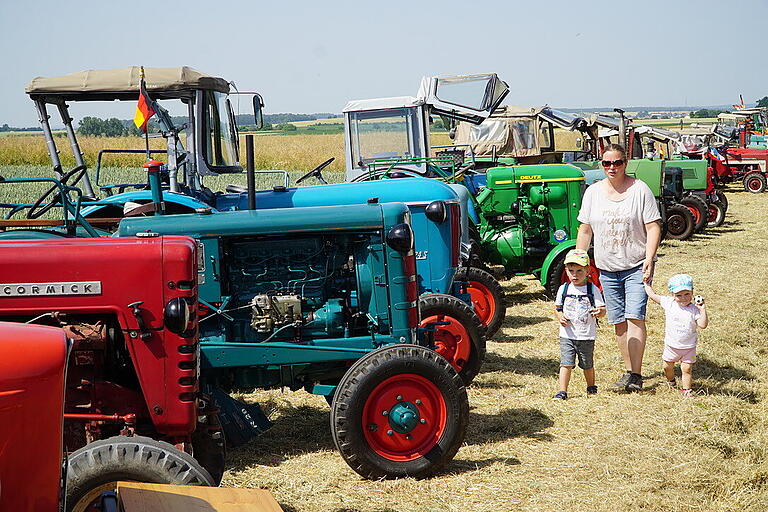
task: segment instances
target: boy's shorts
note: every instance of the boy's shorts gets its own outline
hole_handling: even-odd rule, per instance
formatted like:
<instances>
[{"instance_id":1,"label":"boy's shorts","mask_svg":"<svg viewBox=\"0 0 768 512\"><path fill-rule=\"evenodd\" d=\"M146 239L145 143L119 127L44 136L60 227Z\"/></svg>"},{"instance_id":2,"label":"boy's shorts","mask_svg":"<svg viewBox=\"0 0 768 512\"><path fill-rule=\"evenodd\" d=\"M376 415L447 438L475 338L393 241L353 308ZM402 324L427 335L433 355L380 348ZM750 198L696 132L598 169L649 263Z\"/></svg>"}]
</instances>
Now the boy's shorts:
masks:
<instances>
[{"instance_id":1,"label":"boy's shorts","mask_svg":"<svg viewBox=\"0 0 768 512\"><path fill-rule=\"evenodd\" d=\"M696 347L679 349L681 348L674 348L670 347L665 344L662 356L663 361L668 362L679 362L692 364L696 362Z\"/></svg>"},{"instance_id":2,"label":"boy's shorts","mask_svg":"<svg viewBox=\"0 0 768 512\"><path fill-rule=\"evenodd\" d=\"M560 337L560 344L561 360L560 367L574 367L578 355L578 365L581 369L586 370L593 368L593 358L595 339L585 340L578 340Z\"/></svg>"},{"instance_id":3,"label":"boy's shorts","mask_svg":"<svg viewBox=\"0 0 768 512\"><path fill-rule=\"evenodd\" d=\"M648 297L644 289L642 265L623 271L611 272L600 270L600 280L606 305L607 319L609 324L614 325L621 323L628 319L645 320L646 308Z\"/></svg>"}]
</instances>

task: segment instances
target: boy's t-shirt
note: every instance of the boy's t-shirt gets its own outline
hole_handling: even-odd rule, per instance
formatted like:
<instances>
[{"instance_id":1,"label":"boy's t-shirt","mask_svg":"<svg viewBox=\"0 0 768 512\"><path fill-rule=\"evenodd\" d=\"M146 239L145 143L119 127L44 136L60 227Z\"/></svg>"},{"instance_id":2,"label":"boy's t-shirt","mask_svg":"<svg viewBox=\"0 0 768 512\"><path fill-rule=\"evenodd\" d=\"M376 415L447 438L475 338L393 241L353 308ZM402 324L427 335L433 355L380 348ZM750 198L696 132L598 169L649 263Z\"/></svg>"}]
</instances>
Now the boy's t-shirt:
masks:
<instances>
[{"instance_id":1,"label":"boy's t-shirt","mask_svg":"<svg viewBox=\"0 0 768 512\"><path fill-rule=\"evenodd\" d=\"M677 349L687 349L694 348L697 343L697 326L696 322L700 316L700 310L694 304L690 303L685 307L681 307L672 296L662 296L660 303L665 312L665 336L664 341L667 346Z\"/></svg>"},{"instance_id":2,"label":"boy's t-shirt","mask_svg":"<svg viewBox=\"0 0 768 512\"><path fill-rule=\"evenodd\" d=\"M558 290L555 300L555 305L564 307L562 312L569 322L566 326L560 326L559 337L582 340L596 339L596 319L590 314L591 304L587 292L587 285L578 286L571 283L564 283ZM604 298L599 288L593 284L592 289L595 307L605 306ZM563 295L563 289L566 285L568 287L564 302L560 302Z\"/></svg>"}]
</instances>

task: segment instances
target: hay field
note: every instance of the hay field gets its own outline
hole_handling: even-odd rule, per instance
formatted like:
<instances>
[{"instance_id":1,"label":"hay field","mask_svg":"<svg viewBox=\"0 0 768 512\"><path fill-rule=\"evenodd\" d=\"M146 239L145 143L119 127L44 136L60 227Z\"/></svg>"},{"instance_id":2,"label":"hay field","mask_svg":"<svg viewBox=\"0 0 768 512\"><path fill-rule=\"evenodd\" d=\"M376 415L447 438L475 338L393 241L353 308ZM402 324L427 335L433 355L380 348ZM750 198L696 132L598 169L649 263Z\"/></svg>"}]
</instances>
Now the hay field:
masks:
<instances>
[{"instance_id":1,"label":"hay field","mask_svg":"<svg viewBox=\"0 0 768 512\"><path fill-rule=\"evenodd\" d=\"M623 368L606 324L601 324L596 350L597 396L586 397L581 372L574 372L568 402L553 402L559 353L550 303L543 299L541 286L531 278L515 278L503 283L508 299L507 319L499 334L490 343L485 367L469 390L471 416L465 443L445 472L429 480L363 481L336 454L329 431L329 411L324 399L301 392L260 392L245 397L265 404L276 426L259 439L231 452L223 485L269 488L287 511L396 511L579 510L760 511L768 509L768 412L765 399L768 392L768 281L762 276L768 239L764 225L768 195L750 195L734 188L728 193L731 202L726 223L687 242L667 242L661 246L656 289L664 294L664 283L673 273L688 272L696 278L697 292L706 296L711 316L711 327L701 332L700 359L694 369L696 399L686 399L665 387L661 373L663 318L660 308L649 304L649 341L645 357L646 392L634 395L606 391Z\"/></svg>"}]
</instances>

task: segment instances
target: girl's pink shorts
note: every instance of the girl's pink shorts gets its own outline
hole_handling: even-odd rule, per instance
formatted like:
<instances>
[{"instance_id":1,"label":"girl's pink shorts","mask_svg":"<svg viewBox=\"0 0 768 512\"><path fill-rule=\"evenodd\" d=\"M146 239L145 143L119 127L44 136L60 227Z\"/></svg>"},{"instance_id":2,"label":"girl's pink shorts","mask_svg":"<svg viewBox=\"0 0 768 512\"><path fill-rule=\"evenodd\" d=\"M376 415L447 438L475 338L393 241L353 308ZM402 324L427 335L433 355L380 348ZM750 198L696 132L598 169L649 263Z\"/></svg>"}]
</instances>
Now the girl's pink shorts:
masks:
<instances>
[{"instance_id":1,"label":"girl's pink shorts","mask_svg":"<svg viewBox=\"0 0 768 512\"><path fill-rule=\"evenodd\" d=\"M696 347L682 349L674 348L665 345L664 350L662 355L662 359L667 362L679 362L692 364L696 362Z\"/></svg>"}]
</instances>

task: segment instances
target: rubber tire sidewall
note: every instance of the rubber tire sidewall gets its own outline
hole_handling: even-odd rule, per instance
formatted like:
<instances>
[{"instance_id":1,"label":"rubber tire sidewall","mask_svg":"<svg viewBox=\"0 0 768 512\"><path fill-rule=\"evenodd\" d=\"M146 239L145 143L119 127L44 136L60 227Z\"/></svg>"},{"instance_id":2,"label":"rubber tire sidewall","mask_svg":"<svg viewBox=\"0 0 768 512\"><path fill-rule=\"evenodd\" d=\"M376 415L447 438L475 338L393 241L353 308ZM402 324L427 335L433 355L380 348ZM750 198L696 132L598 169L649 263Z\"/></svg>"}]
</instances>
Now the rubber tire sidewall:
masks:
<instances>
[{"instance_id":1,"label":"rubber tire sidewall","mask_svg":"<svg viewBox=\"0 0 768 512\"><path fill-rule=\"evenodd\" d=\"M687 207L696 209L699 213L699 220L695 222L694 229L695 234L705 229L707 224L708 210L706 203L698 197L691 195L687 195L681 199L681 204ZM695 216L693 220L696 220Z\"/></svg>"},{"instance_id":2,"label":"rubber tire sidewall","mask_svg":"<svg viewBox=\"0 0 768 512\"><path fill-rule=\"evenodd\" d=\"M485 327L485 335L486 339L492 338L498 331L502 324L505 317L506 311L504 303L504 293L501 285L495 277L490 273L483 269L475 267L462 267L457 272L454 280L467 282L474 281L478 282L487 288L495 304L495 308L494 315L490 318L488 323Z\"/></svg>"},{"instance_id":3,"label":"rubber tire sidewall","mask_svg":"<svg viewBox=\"0 0 768 512\"><path fill-rule=\"evenodd\" d=\"M726 215L726 208L720 201L716 201L712 202L708 205L708 208L714 208L718 210L718 214L716 220L707 223L707 228L715 228L719 227L724 223Z\"/></svg>"},{"instance_id":4,"label":"rubber tire sidewall","mask_svg":"<svg viewBox=\"0 0 768 512\"><path fill-rule=\"evenodd\" d=\"M485 331L478 317L467 303L453 296L442 294L424 294L419 299L419 307L421 319L436 315L450 316L459 322L466 330L472 344L472 349L468 360L464 366L458 373L465 385L469 385L479 372L486 355L486 338Z\"/></svg>"},{"instance_id":5,"label":"rubber tire sidewall","mask_svg":"<svg viewBox=\"0 0 768 512\"><path fill-rule=\"evenodd\" d=\"M667 218L666 222L668 223L670 218L676 216L683 216L686 220L686 228L681 232L677 234L672 233L667 225L667 233L666 238L672 240L687 240L693 235L695 222L692 215L688 208L680 204L673 204L667 208Z\"/></svg>"},{"instance_id":6,"label":"rubber tire sidewall","mask_svg":"<svg viewBox=\"0 0 768 512\"><path fill-rule=\"evenodd\" d=\"M192 456L179 450L168 443L140 436L131 437L116 436L91 443L75 451L68 457L67 466L66 499L68 512L81 499L98 486L119 481L135 481L151 483L215 486L215 480ZM170 461L169 467L179 470L173 475L159 463ZM151 457L137 456L137 449L150 451ZM147 460L152 460L155 464L149 464Z\"/></svg>"},{"instance_id":7,"label":"rubber tire sidewall","mask_svg":"<svg viewBox=\"0 0 768 512\"><path fill-rule=\"evenodd\" d=\"M761 193L766 191L767 186L766 179L765 175L758 171L751 171L744 176L743 181L743 185L745 190L749 192L757 194ZM753 180L759 180L761 186L754 190L748 186L748 182Z\"/></svg>"},{"instance_id":8,"label":"rubber tire sidewall","mask_svg":"<svg viewBox=\"0 0 768 512\"><path fill-rule=\"evenodd\" d=\"M335 445L344 459L352 469L365 478L369 480L405 477L423 478L432 475L450 462L463 442L469 415L469 406L466 390L461 379L449 363L437 353L424 347L408 344L399 344L383 347L367 354L356 362L341 379L334 395L331 411L331 430ZM366 442L362 421L363 412L367 399L376 386L388 378L404 373L417 374L429 379L441 392L446 404L446 425L442 435L435 446L425 455L409 461L393 461L376 454Z\"/></svg>"}]
</instances>

